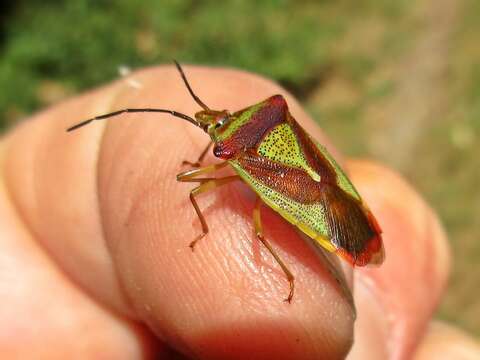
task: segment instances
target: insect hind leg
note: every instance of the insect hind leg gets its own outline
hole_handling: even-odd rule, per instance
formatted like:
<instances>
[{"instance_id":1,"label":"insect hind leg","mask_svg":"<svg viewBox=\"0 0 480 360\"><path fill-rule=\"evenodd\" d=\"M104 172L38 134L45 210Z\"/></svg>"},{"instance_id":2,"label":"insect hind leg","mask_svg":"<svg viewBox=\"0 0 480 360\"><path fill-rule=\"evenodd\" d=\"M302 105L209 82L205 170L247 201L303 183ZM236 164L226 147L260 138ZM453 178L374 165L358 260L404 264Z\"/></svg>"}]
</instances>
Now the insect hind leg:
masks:
<instances>
[{"instance_id":1,"label":"insect hind leg","mask_svg":"<svg viewBox=\"0 0 480 360\"><path fill-rule=\"evenodd\" d=\"M294 276L282 260L275 251L269 242L265 238L263 234L263 229L261 221L261 216L260 209L261 211L262 200L258 196L256 202L253 212L253 218L255 231L257 237L261 242L267 249L274 258L281 268L288 280L290 288L289 294L285 301L291 303L294 293L295 284L294 283Z\"/></svg>"}]
</instances>

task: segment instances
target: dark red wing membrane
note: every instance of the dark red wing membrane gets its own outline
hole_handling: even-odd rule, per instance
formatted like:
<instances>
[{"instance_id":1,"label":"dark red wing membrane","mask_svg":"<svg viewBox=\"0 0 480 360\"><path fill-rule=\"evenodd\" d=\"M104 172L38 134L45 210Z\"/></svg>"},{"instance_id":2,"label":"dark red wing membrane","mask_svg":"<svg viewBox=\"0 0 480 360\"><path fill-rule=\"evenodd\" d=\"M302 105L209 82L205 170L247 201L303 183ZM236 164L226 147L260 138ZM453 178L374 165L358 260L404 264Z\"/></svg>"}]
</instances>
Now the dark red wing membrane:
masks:
<instances>
[{"instance_id":1,"label":"dark red wing membrane","mask_svg":"<svg viewBox=\"0 0 480 360\"><path fill-rule=\"evenodd\" d=\"M383 262L384 253L381 236L381 230L371 212L367 209L357 200L353 198L337 186L333 185L327 185L323 188L321 200L325 207L326 211L326 219L328 223L330 232L331 240L337 247L340 255L352 264L359 266L363 266L370 263L375 264Z\"/></svg>"}]
</instances>

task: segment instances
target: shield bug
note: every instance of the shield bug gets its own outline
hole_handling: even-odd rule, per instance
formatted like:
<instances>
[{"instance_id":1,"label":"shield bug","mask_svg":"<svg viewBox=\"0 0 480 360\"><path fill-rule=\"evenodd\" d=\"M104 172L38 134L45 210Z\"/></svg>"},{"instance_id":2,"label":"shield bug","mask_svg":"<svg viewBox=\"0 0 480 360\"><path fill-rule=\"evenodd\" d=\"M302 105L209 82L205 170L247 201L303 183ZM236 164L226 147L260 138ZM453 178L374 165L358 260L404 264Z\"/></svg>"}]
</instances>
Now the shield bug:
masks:
<instances>
[{"instance_id":1,"label":"shield bug","mask_svg":"<svg viewBox=\"0 0 480 360\"><path fill-rule=\"evenodd\" d=\"M156 108L129 108L94 117L70 127L66 131L73 131L96 120L102 120L126 113L152 112L169 114L187 121L200 128L210 136L211 141L195 163L185 162L193 169L177 174L177 181L199 183L190 193L190 200L201 223L202 232L190 244L192 251L197 242L208 233L208 225L196 201L198 195L233 181L243 181L257 194L257 200L253 212L253 222L257 237L268 250L284 272L289 282L290 290L286 300L290 303L294 292L294 276L263 235L260 211L262 203L267 205L308 236L317 247L336 253L352 265L381 264L384 258L381 230L375 218L341 168L323 146L310 137L289 112L285 98L280 95L274 95L259 103L232 113L226 110L214 110L209 108L193 91L180 65L174 62L192 98L202 109L192 117L176 111ZM201 176L212 173L228 165L232 167L236 175L218 178ZM212 145L214 155L224 161L201 168L201 163Z\"/></svg>"}]
</instances>

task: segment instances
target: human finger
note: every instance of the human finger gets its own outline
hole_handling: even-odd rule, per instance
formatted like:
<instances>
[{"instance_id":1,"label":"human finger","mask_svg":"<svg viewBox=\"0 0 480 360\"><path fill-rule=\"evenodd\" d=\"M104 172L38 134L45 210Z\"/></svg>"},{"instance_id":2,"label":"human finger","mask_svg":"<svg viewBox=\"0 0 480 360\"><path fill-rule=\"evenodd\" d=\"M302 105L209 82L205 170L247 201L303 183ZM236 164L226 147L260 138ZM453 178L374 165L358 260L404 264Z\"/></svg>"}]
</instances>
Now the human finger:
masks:
<instances>
[{"instance_id":1,"label":"human finger","mask_svg":"<svg viewBox=\"0 0 480 360\"><path fill-rule=\"evenodd\" d=\"M269 254L262 251L256 258L252 253L253 234L251 216L254 199L245 186L233 185L203 198L201 204L210 226L210 235L199 244L193 255L187 245L199 232L199 223L186 197L190 186L176 183L175 178L182 160L195 158L196 149L204 147L205 138L201 132L178 120L152 114L132 115L111 122L104 131L105 123L66 135L63 130L77 120L124 107L156 107L170 108L190 114L198 109L179 80L178 75L171 67L162 67L133 75L143 88L136 91L123 82L67 102L39 115L32 121L20 127L9 137L6 176L13 200L40 243L70 276L98 301L135 320L145 322L163 340L183 352L206 358L243 357L248 353L261 357L276 355L285 358L342 358L351 345L353 318L352 308L328 272L294 230L267 208L262 215L266 232L297 279L297 290L293 303L289 305L283 302L288 287L283 275ZM272 83L256 76L236 71L188 67L187 72L193 84L201 84L203 91L199 93L209 106L238 109L282 90ZM293 114L316 136L320 133L294 100L286 93Z\"/></svg>"}]
</instances>

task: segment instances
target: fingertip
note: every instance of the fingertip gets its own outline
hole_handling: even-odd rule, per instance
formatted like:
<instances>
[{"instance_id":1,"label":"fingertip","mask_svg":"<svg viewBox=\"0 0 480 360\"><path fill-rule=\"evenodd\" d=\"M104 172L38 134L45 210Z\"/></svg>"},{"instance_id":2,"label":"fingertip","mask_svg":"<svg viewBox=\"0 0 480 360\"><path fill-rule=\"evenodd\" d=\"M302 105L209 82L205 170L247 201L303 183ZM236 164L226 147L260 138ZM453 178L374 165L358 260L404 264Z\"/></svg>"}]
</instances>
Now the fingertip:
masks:
<instances>
[{"instance_id":1,"label":"fingertip","mask_svg":"<svg viewBox=\"0 0 480 360\"><path fill-rule=\"evenodd\" d=\"M422 341L413 358L415 360L447 360L451 359L460 360L473 360L480 359L480 343L468 334L463 331L448 324L438 321L434 321L429 326L425 336Z\"/></svg>"},{"instance_id":2,"label":"fingertip","mask_svg":"<svg viewBox=\"0 0 480 360\"><path fill-rule=\"evenodd\" d=\"M367 204L377 216L388 246L393 248L385 255L388 259L390 252L395 261L405 262L410 256L412 262L418 261L430 264L435 270L434 276L440 284L444 284L450 268L451 263L450 250L445 231L437 215L421 196L412 187L402 176L386 166L371 161L361 160L350 160L347 167L351 172L352 179L362 195ZM399 231L398 226L404 226L404 231ZM404 235L410 235L409 239ZM411 229L412 233L406 231Z\"/></svg>"},{"instance_id":3,"label":"fingertip","mask_svg":"<svg viewBox=\"0 0 480 360\"><path fill-rule=\"evenodd\" d=\"M420 196L397 173L382 166L368 161L350 161L347 166L351 173L353 182L377 219L382 229L386 255L384 264L379 268L357 270L355 279L357 304L359 304L359 318L355 330L358 335L358 343L354 346L352 358L359 358L360 349L371 340L370 335L376 334L386 357L410 357L423 332L425 327L438 303L445 286L450 262L448 247L445 234L436 215Z\"/></svg>"},{"instance_id":4,"label":"fingertip","mask_svg":"<svg viewBox=\"0 0 480 360\"><path fill-rule=\"evenodd\" d=\"M278 358L288 359L343 358L350 348L352 340L353 316L350 305L330 275L317 260L308 245L304 244L291 226L267 209L261 216L267 235L296 278L296 292L291 305L282 301L288 292L288 285L283 274L270 255L262 250L260 263L253 259L252 248L255 239L251 217L253 195L242 185L228 186L201 197L198 202L211 230L197 245L193 254L187 246L200 230L198 219L188 199L188 191L194 186L176 183L175 177L183 160L196 159L196 149L205 147L205 134L179 121L145 115L142 122L128 121L111 124L104 136L99 165L99 190L106 235L124 288L139 317L150 325L159 336L183 351L202 358ZM251 74L230 70L186 66L185 71L193 88L200 84L197 95L211 107L229 108L232 112L280 91L277 85ZM136 79L142 82L146 93L139 97L121 96L115 101L125 107L159 103L162 107L192 113L197 107L183 87L174 71L162 68L136 74Z\"/></svg>"},{"instance_id":5,"label":"fingertip","mask_svg":"<svg viewBox=\"0 0 480 360\"><path fill-rule=\"evenodd\" d=\"M211 232L193 254L187 246L201 228L188 199L189 184L176 184L175 177L183 160L195 159L208 140L199 130L167 116L131 115L108 122L95 122L87 127L66 134L63 130L91 116L127 107L159 106L192 114L198 109L172 66L163 66L132 73L129 77L142 85L139 89L130 87L126 79L69 101L43 113L16 138L13 152L20 157L10 158L11 182L17 201L31 227L62 269L101 303L146 323L163 339L185 353L211 358L271 358L271 353L278 358L343 358L352 344L353 315L351 307L325 268L290 226L272 212L266 211L264 223L272 227L266 232L296 277L296 293L291 305L281 301L289 290L283 274L269 254L261 253L260 260L253 259L252 244L255 240L251 219L251 203L237 187L230 187L215 195L203 197L201 201ZM279 92L286 95L292 114L318 139L322 133L290 95L273 82L252 74L234 70L187 66L185 70L193 88L208 106L237 110ZM26 163L30 169L21 173Z\"/></svg>"}]
</instances>

